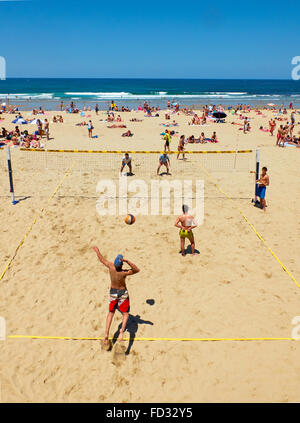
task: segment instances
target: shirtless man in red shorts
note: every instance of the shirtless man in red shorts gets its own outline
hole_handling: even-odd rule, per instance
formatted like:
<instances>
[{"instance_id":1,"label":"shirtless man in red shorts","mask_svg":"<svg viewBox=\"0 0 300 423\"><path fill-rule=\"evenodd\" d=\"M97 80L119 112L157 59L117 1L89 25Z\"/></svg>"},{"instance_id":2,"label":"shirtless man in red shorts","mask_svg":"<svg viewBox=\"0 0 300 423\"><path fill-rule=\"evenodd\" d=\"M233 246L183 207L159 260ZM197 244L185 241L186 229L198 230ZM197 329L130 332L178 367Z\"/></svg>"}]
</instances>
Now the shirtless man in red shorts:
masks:
<instances>
[{"instance_id":1,"label":"shirtless man in red shorts","mask_svg":"<svg viewBox=\"0 0 300 423\"><path fill-rule=\"evenodd\" d=\"M108 268L110 275L111 283L109 308L109 312L107 316L104 341L104 345L108 347L110 346L109 337L109 332L116 308L118 308L123 315L122 325L118 339L118 341L123 341L124 334L129 316L130 306L129 296L125 281L126 277L137 273L140 271L137 266L128 260L125 260L122 255L118 255L113 263L105 259L101 254L98 248L96 246L92 248L96 253L100 262ZM123 263L127 263L131 268L127 270L122 270Z\"/></svg>"}]
</instances>

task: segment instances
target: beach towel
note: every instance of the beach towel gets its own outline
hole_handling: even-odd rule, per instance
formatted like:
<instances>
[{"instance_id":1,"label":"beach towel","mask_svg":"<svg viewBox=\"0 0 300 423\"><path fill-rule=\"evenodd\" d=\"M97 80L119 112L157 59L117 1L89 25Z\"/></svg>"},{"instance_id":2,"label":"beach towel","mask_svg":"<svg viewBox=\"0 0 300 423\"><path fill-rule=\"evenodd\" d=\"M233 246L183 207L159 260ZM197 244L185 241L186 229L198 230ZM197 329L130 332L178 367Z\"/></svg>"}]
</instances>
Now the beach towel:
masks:
<instances>
[{"instance_id":1,"label":"beach towel","mask_svg":"<svg viewBox=\"0 0 300 423\"><path fill-rule=\"evenodd\" d=\"M213 140L209 138L205 138L204 140L212 143L218 143L219 141L218 140L212 141Z\"/></svg>"},{"instance_id":2,"label":"beach towel","mask_svg":"<svg viewBox=\"0 0 300 423\"><path fill-rule=\"evenodd\" d=\"M287 142L285 142L284 145L284 147L294 147L299 148L300 146L299 144L299 146L293 145L295 144L291 144Z\"/></svg>"}]
</instances>

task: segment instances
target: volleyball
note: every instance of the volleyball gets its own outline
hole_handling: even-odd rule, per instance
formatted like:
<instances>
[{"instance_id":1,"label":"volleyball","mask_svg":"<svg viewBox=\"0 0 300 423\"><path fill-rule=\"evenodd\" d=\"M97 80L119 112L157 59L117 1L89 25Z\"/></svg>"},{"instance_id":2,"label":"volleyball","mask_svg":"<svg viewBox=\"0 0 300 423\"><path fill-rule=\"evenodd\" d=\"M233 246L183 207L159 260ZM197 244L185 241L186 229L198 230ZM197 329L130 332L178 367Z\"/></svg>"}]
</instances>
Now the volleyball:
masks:
<instances>
[{"instance_id":1,"label":"volleyball","mask_svg":"<svg viewBox=\"0 0 300 423\"><path fill-rule=\"evenodd\" d=\"M128 214L125 219L125 223L129 225L131 225L135 222L135 218L132 214Z\"/></svg>"}]
</instances>

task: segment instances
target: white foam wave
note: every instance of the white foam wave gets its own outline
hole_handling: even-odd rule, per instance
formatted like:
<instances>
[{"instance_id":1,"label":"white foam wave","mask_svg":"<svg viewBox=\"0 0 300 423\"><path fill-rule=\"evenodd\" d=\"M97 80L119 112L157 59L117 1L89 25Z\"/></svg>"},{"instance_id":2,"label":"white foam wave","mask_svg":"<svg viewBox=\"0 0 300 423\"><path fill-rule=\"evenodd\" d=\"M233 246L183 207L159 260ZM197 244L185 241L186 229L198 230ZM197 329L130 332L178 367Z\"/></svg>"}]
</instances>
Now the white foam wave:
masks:
<instances>
[{"instance_id":1,"label":"white foam wave","mask_svg":"<svg viewBox=\"0 0 300 423\"><path fill-rule=\"evenodd\" d=\"M65 92L64 94L68 96L88 96L108 98L113 98L130 96L132 94L125 92Z\"/></svg>"},{"instance_id":2,"label":"white foam wave","mask_svg":"<svg viewBox=\"0 0 300 423\"><path fill-rule=\"evenodd\" d=\"M21 100L32 99L53 99L54 94L52 93L23 93L5 94L1 94L0 92L0 98L17 99Z\"/></svg>"}]
</instances>

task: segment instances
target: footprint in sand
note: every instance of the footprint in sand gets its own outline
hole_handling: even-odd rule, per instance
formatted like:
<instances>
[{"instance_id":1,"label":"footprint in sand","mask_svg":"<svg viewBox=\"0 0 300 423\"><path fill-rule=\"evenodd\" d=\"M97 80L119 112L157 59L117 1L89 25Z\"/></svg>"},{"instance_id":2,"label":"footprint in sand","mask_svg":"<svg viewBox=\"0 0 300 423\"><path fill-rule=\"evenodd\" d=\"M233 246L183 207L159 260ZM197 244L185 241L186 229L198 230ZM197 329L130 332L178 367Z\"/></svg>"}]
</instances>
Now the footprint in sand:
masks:
<instances>
[{"instance_id":1,"label":"footprint in sand","mask_svg":"<svg viewBox=\"0 0 300 423\"><path fill-rule=\"evenodd\" d=\"M112 363L118 367L119 366L125 361L126 357L125 355L126 349L125 345L121 344L120 342L116 342L116 343L113 349L113 356Z\"/></svg>"},{"instance_id":2,"label":"footprint in sand","mask_svg":"<svg viewBox=\"0 0 300 423\"><path fill-rule=\"evenodd\" d=\"M101 350L104 351L110 351L112 348L112 343L110 339L107 344L103 342L105 341L103 340L102 339L100 343L101 347Z\"/></svg>"}]
</instances>

